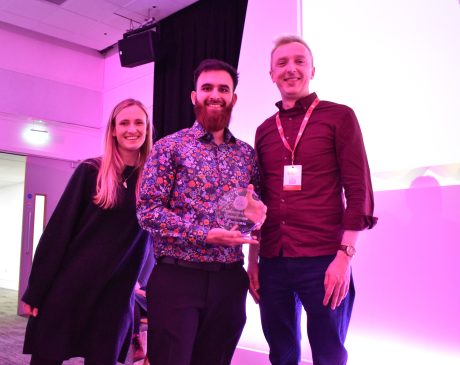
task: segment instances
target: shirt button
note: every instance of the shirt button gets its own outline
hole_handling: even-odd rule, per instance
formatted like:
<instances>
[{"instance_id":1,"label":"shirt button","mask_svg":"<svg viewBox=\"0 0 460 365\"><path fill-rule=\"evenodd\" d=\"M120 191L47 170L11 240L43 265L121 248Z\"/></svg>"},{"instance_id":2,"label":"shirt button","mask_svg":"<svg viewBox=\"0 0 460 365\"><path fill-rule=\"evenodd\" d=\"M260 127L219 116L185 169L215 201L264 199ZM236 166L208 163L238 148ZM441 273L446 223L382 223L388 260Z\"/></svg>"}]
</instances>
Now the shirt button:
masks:
<instances>
[{"instance_id":1,"label":"shirt button","mask_svg":"<svg viewBox=\"0 0 460 365\"><path fill-rule=\"evenodd\" d=\"M287 223L283 220L281 223L284 225Z\"/></svg>"},{"instance_id":2,"label":"shirt button","mask_svg":"<svg viewBox=\"0 0 460 365\"><path fill-rule=\"evenodd\" d=\"M283 199L281 199L281 203L284 203L286 201Z\"/></svg>"},{"instance_id":3,"label":"shirt button","mask_svg":"<svg viewBox=\"0 0 460 365\"><path fill-rule=\"evenodd\" d=\"M291 117L287 119L291 121L293 119Z\"/></svg>"}]
</instances>

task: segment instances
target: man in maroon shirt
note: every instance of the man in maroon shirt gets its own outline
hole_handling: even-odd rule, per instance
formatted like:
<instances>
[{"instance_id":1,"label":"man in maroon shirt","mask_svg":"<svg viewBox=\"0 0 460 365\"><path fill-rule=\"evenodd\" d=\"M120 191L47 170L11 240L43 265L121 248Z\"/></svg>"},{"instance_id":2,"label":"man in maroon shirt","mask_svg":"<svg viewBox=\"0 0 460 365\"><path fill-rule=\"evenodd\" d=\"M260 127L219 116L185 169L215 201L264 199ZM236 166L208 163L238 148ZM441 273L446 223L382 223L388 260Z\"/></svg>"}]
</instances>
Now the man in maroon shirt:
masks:
<instances>
[{"instance_id":1,"label":"man in maroon shirt","mask_svg":"<svg viewBox=\"0 0 460 365\"><path fill-rule=\"evenodd\" d=\"M360 127L352 109L344 105L319 100L316 94L309 91L309 84L315 73L312 54L304 40L296 36L283 36L276 41L271 56L271 77L281 93L281 101L276 104L280 110L257 128L255 146L261 169L262 198L268 209L267 218L262 228L260 248L255 246L250 248L248 269L251 293L260 306L262 327L270 349L270 362L275 365L292 365L300 362L300 312L303 305L308 317L307 331L315 365L346 365L347 353L344 344L355 295L351 271L351 261L354 254L359 231L373 227L377 220L373 215L374 202L370 174Z\"/></svg>"}]
</instances>

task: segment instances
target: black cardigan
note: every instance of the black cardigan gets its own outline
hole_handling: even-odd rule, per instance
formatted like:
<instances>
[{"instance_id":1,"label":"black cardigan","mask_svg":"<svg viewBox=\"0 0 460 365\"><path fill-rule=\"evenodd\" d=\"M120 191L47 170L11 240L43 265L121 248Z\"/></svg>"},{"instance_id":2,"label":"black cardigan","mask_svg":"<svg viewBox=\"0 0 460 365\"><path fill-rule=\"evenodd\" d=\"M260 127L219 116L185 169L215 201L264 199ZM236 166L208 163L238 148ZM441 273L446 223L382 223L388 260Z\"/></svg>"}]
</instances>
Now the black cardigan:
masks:
<instances>
[{"instance_id":1,"label":"black cardigan","mask_svg":"<svg viewBox=\"0 0 460 365\"><path fill-rule=\"evenodd\" d=\"M132 175L133 167L126 167L123 175L128 177L126 190L120 183L121 200L116 208L105 210L97 207L92 201L95 189L99 160L88 160L79 165L70 180L39 242L34 259L27 289L22 298L24 302L38 308L40 314L35 318L31 317L28 322L24 344L24 353L36 354L44 358L63 360L72 357L83 357L106 364L115 364L116 360L123 362L128 351L132 327L133 289L143 262L149 240L148 233L141 229L136 218L135 203L135 188L138 171Z\"/></svg>"}]
</instances>

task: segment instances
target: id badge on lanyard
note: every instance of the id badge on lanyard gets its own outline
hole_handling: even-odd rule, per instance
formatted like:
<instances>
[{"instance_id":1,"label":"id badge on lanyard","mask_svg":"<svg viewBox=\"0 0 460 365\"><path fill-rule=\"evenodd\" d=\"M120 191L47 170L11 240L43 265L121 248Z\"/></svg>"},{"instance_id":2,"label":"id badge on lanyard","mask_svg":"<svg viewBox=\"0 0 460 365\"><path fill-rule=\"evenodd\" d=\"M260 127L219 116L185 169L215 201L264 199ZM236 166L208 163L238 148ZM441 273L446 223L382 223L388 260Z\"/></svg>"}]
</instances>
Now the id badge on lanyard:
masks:
<instances>
[{"instance_id":1,"label":"id badge on lanyard","mask_svg":"<svg viewBox=\"0 0 460 365\"><path fill-rule=\"evenodd\" d=\"M283 128L279 117L279 113L277 113L275 118L279 134L285 147L291 152L291 165L284 165L283 184L283 191L298 191L302 189L302 165L295 165L294 162L295 152L296 148L305 129L309 119L314 109L319 103L319 98L316 98L310 106L305 115L302 123L299 130L295 143L294 148L291 148L285 137Z\"/></svg>"},{"instance_id":2,"label":"id badge on lanyard","mask_svg":"<svg viewBox=\"0 0 460 365\"><path fill-rule=\"evenodd\" d=\"M301 190L302 186L302 165L285 165L284 167L283 186L283 190L288 191L297 191Z\"/></svg>"}]
</instances>

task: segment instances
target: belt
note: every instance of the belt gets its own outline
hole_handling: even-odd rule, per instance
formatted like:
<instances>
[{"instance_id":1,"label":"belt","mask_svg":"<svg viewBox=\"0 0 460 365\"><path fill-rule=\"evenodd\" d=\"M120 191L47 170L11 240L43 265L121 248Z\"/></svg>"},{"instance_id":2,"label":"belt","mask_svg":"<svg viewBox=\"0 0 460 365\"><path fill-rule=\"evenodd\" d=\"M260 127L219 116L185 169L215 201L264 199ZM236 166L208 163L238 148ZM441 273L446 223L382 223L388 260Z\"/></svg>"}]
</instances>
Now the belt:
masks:
<instances>
[{"instance_id":1,"label":"belt","mask_svg":"<svg viewBox=\"0 0 460 365\"><path fill-rule=\"evenodd\" d=\"M239 268L243 266L243 261L239 261L231 263L209 262L193 262L171 257L165 256L161 257L157 259L157 264L167 264L180 266L186 268L208 271L216 271L233 270Z\"/></svg>"}]
</instances>

